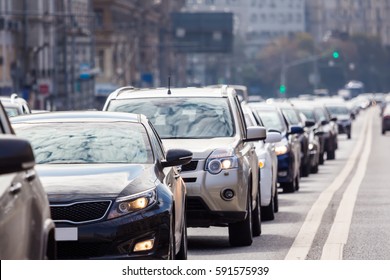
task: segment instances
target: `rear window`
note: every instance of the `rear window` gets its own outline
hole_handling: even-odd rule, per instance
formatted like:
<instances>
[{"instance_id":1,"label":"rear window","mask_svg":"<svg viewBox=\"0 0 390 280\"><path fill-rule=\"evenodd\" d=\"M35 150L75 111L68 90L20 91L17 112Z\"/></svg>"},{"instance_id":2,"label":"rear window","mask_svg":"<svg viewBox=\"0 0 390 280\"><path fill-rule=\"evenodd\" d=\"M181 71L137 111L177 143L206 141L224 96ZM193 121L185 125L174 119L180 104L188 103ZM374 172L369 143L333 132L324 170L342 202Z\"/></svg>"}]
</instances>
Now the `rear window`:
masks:
<instances>
[{"instance_id":1,"label":"rear window","mask_svg":"<svg viewBox=\"0 0 390 280\"><path fill-rule=\"evenodd\" d=\"M152 123L162 139L170 139L183 138L194 139L224 137L232 137L235 133L235 129L231 111L227 98L215 98L209 97L205 98L199 97L174 97L172 98L148 98L142 99L138 98L122 100L112 100L109 105L107 111L113 111L144 114Z\"/></svg>"}]
</instances>

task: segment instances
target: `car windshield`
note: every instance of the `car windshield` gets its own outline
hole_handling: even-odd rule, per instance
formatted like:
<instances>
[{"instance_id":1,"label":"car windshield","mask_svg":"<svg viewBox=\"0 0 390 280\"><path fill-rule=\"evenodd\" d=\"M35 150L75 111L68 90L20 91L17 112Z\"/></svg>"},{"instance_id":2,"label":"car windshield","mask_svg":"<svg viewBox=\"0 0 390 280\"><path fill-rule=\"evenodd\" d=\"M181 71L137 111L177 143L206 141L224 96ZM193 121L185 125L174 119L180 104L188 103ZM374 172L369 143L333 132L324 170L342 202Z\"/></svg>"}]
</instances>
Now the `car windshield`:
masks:
<instances>
[{"instance_id":1,"label":"car windshield","mask_svg":"<svg viewBox=\"0 0 390 280\"><path fill-rule=\"evenodd\" d=\"M200 139L204 138L231 137L235 134L234 125L227 98L218 98L178 97L176 98L155 98L116 100L111 101L108 110L111 111L116 111L143 114L147 116L154 126L162 139L183 138L192 139L196 138Z\"/></svg>"},{"instance_id":2,"label":"car windshield","mask_svg":"<svg viewBox=\"0 0 390 280\"><path fill-rule=\"evenodd\" d=\"M97 163L153 163L153 157L146 131L144 127L140 124L124 122L96 123L85 123L81 122L59 123L54 123L14 124L17 135L27 139L31 142L37 164L58 164Z\"/></svg>"},{"instance_id":3,"label":"car windshield","mask_svg":"<svg viewBox=\"0 0 390 280\"><path fill-rule=\"evenodd\" d=\"M327 106L327 108L332 115L348 115L349 113L349 112L347 108L348 107L340 106Z\"/></svg>"},{"instance_id":4,"label":"car windshield","mask_svg":"<svg viewBox=\"0 0 390 280\"><path fill-rule=\"evenodd\" d=\"M286 130L286 129L278 112L274 111L260 110L256 110L260 117L264 125L268 130L271 129L275 129L281 132Z\"/></svg>"}]
</instances>

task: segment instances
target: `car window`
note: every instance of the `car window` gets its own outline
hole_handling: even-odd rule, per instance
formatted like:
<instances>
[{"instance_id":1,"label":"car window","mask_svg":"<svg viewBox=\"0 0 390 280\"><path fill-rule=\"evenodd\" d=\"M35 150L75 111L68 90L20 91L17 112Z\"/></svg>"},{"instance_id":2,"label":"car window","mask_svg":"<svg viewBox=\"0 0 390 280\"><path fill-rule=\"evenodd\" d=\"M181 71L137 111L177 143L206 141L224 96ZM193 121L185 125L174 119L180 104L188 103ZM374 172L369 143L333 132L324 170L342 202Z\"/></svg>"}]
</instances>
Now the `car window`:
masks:
<instances>
[{"instance_id":1,"label":"car window","mask_svg":"<svg viewBox=\"0 0 390 280\"><path fill-rule=\"evenodd\" d=\"M160 161L164 159L165 159L165 153L162 142L161 141L158 135L158 134L151 123L149 122L150 127L151 129L151 133L149 134L151 141L151 142L154 146L154 150L156 151L156 156Z\"/></svg>"},{"instance_id":2,"label":"car window","mask_svg":"<svg viewBox=\"0 0 390 280\"><path fill-rule=\"evenodd\" d=\"M232 137L235 133L234 123L227 98L177 97L173 98L148 98L142 99L138 98L122 100L112 100L109 105L108 111L115 111L144 114L151 122L162 139L179 138L201 138Z\"/></svg>"},{"instance_id":3,"label":"car window","mask_svg":"<svg viewBox=\"0 0 390 280\"><path fill-rule=\"evenodd\" d=\"M146 130L143 125L139 124L125 122L109 123L51 123L29 124L13 124L18 135L31 141L35 156L36 162L40 164L83 163L153 163L153 157L150 144Z\"/></svg>"},{"instance_id":4,"label":"car window","mask_svg":"<svg viewBox=\"0 0 390 280\"><path fill-rule=\"evenodd\" d=\"M294 125L299 125L300 123L299 117L293 109L282 109L282 111L284 115L289 123L289 124Z\"/></svg>"},{"instance_id":5,"label":"car window","mask_svg":"<svg viewBox=\"0 0 390 280\"><path fill-rule=\"evenodd\" d=\"M335 115L348 115L349 113L348 109L346 108L348 107L338 106L327 106L328 111L329 109L330 114Z\"/></svg>"},{"instance_id":6,"label":"car window","mask_svg":"<svg viewBox=\"0 0 390 280\"><path fill-rule=\"evenodd\" d=\"M286 128L281 117L277 111L261 110L256 110L256 111L260 117L263 122L264 126L268 129L275 129L282 132L286 130Z\"/></svg>"},{"instance_id":7,"label":"car window","mask_svg":"<svg viewBox=\"0 0 390 280\"><path fill-rule=\"evenodd\" d=\"M309 109L299 109L299 110L307 119L312 120L316 120L316 117L313 110Z\"/></svg>"}]
</instances>

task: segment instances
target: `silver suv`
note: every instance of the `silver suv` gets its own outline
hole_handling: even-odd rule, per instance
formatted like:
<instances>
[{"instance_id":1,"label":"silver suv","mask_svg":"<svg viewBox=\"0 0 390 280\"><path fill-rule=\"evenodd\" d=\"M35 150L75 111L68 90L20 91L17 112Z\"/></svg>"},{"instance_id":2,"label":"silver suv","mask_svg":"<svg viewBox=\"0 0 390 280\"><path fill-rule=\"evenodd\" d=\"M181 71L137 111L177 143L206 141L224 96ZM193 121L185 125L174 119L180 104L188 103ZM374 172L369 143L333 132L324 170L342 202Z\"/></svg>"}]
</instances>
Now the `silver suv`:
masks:
<instances>
[{"instance_id":1,"label":"silver suv","mask_svg":"<svg viewBox=\"0 0 390 280\"><path fill-rule=\"evenodd\" d=\"M190 88L162 89L139 89L128 87L118 89L109 96L103 110L128 112L145 114L153 124L167 148L184 148L193 152L193 159L190 163L182 166L181 175L187 186L187 217L188 227L229 226L229 241L232 246L249 246L252 242L252 237L261 234L259 175L258 161L253 142L266 139L266 129L262 127L246 127L245 121L239 99L233 88L226 86L218 88Z\"/></svg>"}]
</instances>

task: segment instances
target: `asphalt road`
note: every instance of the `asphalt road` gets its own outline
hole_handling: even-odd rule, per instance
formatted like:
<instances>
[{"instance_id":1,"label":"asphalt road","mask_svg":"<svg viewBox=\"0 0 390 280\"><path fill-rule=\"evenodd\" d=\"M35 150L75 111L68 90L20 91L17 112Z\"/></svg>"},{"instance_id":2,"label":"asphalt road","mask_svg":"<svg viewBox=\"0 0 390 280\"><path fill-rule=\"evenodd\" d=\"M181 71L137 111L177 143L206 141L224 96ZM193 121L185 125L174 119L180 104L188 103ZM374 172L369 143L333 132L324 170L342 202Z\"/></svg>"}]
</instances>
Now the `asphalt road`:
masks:
<instances>
[{"instance_id":1,"label":"asphalt road","mask_svg":"<svg viewBox=\"0 0 390 280\"><path fill-rule=\"evenodd\" d=\"M322 259L379 260L390 260L390 170L388 162L390 158L390 132L381 136L379 110L374 107L358 115L353 124L351 140L344 135L339 135L339 148L336 152L336 160L326 161L320 168L318 174L312 174L308 177L301 179L300 190L294 193L284 194L279 191L279 211L276 215L275 220L262 223L262 236L254 238L252 246L235 248L229 245L227 228L220 227L200 228L188 228L189 248L189 259L206 260L210 259L247 260L265 260L304 259L317 260Z\"/></svg>"}]
</instances>

